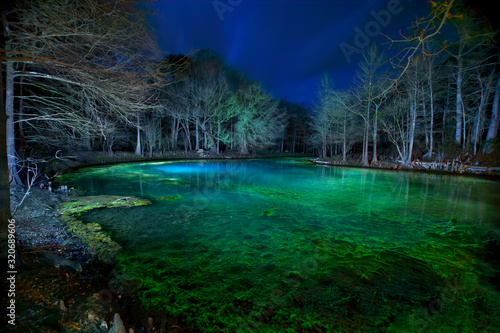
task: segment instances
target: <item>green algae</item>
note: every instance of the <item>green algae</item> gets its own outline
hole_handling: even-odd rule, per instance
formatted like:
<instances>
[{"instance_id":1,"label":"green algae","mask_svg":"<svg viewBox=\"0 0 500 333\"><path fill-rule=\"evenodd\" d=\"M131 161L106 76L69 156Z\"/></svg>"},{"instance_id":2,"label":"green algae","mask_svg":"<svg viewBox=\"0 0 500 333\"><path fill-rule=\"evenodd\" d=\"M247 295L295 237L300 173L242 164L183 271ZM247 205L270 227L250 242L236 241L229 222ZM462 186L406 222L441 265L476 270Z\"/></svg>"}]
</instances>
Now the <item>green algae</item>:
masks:
<instances>
[{"instance_id":1,"label":"green algae","mask_svg":"<svg viewBox=\"0 0 500 333\"><path fill-rule=\"evenodd\" d=\"M124 214L121 209L92 210L80 214L83 221L99 221L105 234L111 234L123 247L117 258L122 283L134 286L143 305L153 311L162 311L179 318L194 330L236 332L360 332L482 331L500 328L498 304L499 292L486 279L498 276L498 270L481 259L497 235L489 199L477 205L462 195L462 185L445 177L450 192L437 192L439 178L433 177L423 188L406 185L422 182L422 176L412 177L356 170L348 174L303 166L292 176L296 183L278 173L261 180L242 166L236 165L247 178L234 182L230 175L220 179L217 173L202 174L197 164L192 175L184 163L172 173L159 164L160 171L157 175L144 164L139 171L149 172L151 181L143 188L145 197L160 198L169 193L179 193L183 200L155 200L152 206L134 208L134 214ZM160 181L167 178L182 178L187 187ZM477 182L468 180L464 186L473 196L477 188L467 188ZM134 169L132 178L141 173ZM495 193L494 186L487 189Z\"/></svg>"},{"instance_id":2,"label":"green algae","mask_svg":"<svg viewBox=\"0 0 500 333\"><path fill-rule=\"evenodd\" d=\"M187 262L176 256L165 258L149 269L147 262L155 259L125 255L120 257L122 270L133 276L149 276L147 280L141 282L141 290L150 290L142 295L142 301L152 309L164 309L190 322L196 327L215 327L223 328L228 331L255 331L256 327L261 331L276 331L271 322L279 322L279 327L294 331L332 330L336 327L341 330L347 318L363 323L358 329L383 328L392 323L395 316L406 316L407 325L415 309L433 301L433 297L452 283L458 283L463 290L467 290L457 302L466 302L471 293L478 292L478 278L469 255L456 260L456 251L446 251L438 245L431 248L397 249L393 246L364 246L362 239L337 239L331 238L317 238L303 245L303 250L309 251L308 260L289 261L285 258L273 258L274 264L261 265L255 257L258 252L249 251L244 255L235 254L220 262L214 262L210 247L206 246L204 255ZM335 322L331 322L331 313L338 315ZM443 277L441 270L453 273ZM262 274L256 267L261 267L267 274ZM476 244L469 249L478 248ZM205 295L210 295L209 302ZM224 304L231 304L230 309ZM286 266L292 269L283 270ZM272 317L268 317L271 310Z\"/></svg>"},{"instance_id":3,"label":"green algae","mask_svg":"<svg viewBox=\"0 0 500 333\"><path fill-rule=\"evenodd\" d=\"M180 199L182 196L179 194L174 195L176 196L169 196L156 198L156 200L173 200Z\"/></svg>"},{"instance_id":4,"label":"green algae","mask_svg":"<svg viewBox=\"0 0 500 333\"><path fill-rule=\"evenodd\" d=\"M270 208L265 210L260 214L258 215L263 216L275 216L277 215L276 210L279 208L276 206L274 206Z\"/></svg>"},{"instance_id":5,"label":"green algae","mask_svg":"<svg viewBox=\"0 0 500 333\"><path fill-rule=\"evenodd\" d=\"M104 208L129 207L136 206L150 205L151 201L147 199L138 198L130 196L123 196L102 195L98 196L92 196L72 197L67 201L61 203L58 207L58 212L62 214L80 214L87 211L95 209Z\"/></svg>"},{"instance_id":6,"label":"green algae","mask_svg":"<svg viewBox=\"0 0 500 333\"><path fill-rule=\"evenodd\" d=\"M79 219L82 213L96 209L139 206L150 205L151 201L144 199L132 197L126 197L106 195L98 196L74 197L69 198L58 206L57 210L61 215L60 220L67 225L74 235L81 240L95 251L97 256L101 261L109 263L114 261L118 252L122 248L119 244L113 241L109 235L103 231L101 226L97 223L82 223Z\"/></svg>"},{"instance_id":7,"label":"green algae","mask_svg":"<svg viewBox=\"0 0 500 333\"><path fill-rule=\"evenodd\" d=\"M72 232L74 236L80 239L85 244L95 249L97 257L100 261L107 263L113 262L116 258L117 254L121 249L120 245L112 240L109 235L102 231L102 229L100 225L96 223L83 223L73 216L67 215L61 215L60 220L65 223Z\"/></svg>"}]
</instances>

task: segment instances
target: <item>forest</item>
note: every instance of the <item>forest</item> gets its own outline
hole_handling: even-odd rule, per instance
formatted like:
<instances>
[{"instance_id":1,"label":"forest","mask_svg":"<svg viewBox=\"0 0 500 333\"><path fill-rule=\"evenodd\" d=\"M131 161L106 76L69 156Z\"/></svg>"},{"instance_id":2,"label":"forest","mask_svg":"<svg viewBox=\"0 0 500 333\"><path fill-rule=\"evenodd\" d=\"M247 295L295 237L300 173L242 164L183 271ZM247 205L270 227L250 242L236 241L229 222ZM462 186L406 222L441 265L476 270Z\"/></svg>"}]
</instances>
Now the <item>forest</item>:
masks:
<instances>
[{"instance_id":1,"label":"forest","mask_svg":"<svg viewBox=\"0 0 500 333\"><path fill-rule=\"evenodd\" d=\"M408 22L401 35L384 36L384 41L347 51L359 53L357 70L350 87L336 87L336 72L324 73L317 87L317 98L310 105L277 98L250 74L230 63L228 56L208 48L170 54L161 49L146 2L125 0L14 0L2 12L1 56L0 169L0 215L2 258L9 262L11 291L5 302L17 303L18 322L38 332L54 326L52 331L91 331L114 332L144 321L148 332L155 331L153 316L172 332L258 331L254 327L287 327L287 332L366 331L398 331L411 327L414 332L437 328L443 331L491 331L500 326L497 295L500 276L498 222L498 177L500 169L500 142L498 138L500 91L500 59L497 21L470 1L446 0L428 2L428 15ZM447 163L454 161L496 172L473 178L431 173L377 171L372 168L417 169L417 163ZM361 168L324 168L313 163L349 165ZM300 157L292 159L265 159L260 157ZM154 160L154 163L117 163Z\"/></svg>"},{"instance_id":2,"label":"forest","mask_svg":"<svg viewBox=\"0 0 500 333\"><path fill-rule=\"evenodd\" d=\"M2 71L5 94L6 144L11 181L20 181L17 176L22 169L38 173L38 163L52 157L59 158L72 151L100 151L110 155L120 152L132 152L146 158L160 157L173 151L205 150L213 154L233 151L238 153L281 152L302 153L345 160L354 157L366 166L383 158L407 165L416 159L442 159L468 153L472 156L493 151L498 129L498 111L500 96L498 38L493 26L457 1L432 2L428 16L410 24L412 28L408 34L383 45L372 45L364 49L353 88L339 90L331 85L332 78L325 74L314 106L308 107L273 98L259 83L226 63L222 56L209 49L193 51L189 54L162 56L148 26L146 13L125 2L110 3L92 0L75 2L69 8L66 0L33 2L25 1L2 13L4 46L2 52Z\"/></svg>"}]
</instances>

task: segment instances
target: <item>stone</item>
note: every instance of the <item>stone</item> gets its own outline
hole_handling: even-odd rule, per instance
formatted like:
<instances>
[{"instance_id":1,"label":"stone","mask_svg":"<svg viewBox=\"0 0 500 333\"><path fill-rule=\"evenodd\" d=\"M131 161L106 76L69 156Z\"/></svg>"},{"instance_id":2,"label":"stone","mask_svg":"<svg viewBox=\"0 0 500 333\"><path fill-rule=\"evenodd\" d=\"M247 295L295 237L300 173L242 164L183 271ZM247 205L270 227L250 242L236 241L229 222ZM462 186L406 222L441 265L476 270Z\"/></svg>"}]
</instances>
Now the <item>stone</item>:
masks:
<instances>
[{"instance_id":1,"label":"stone","mask_svg":"<svg viewBox=\"0 0 500 333\"><path fill-rule=\"evenodd\" d=\"M149 317L147 321L147 326L148 326L146 330L147 333L151 333L155 332L154 321L152 317Z\"/></svg>"},{"instance_id":2,"label":"stone","mask_svg":"<svg viewBox=\"0 0 500 333\"><path fill-rule=\"evenodd\" d=\"M150 200L131 196L98 195L99 196L86 196L69 198L58 206L58 213L68 215L76 214L99 208L109 208L128 207L148 205L152 204Z\"/></svg>"},{"instance_id":3,"label":"stone","mask_svg":"<svg viewBox=\"0 0 500 333\"><path fill-rule=\"evenodd\" d=\"M60 300L59 303L59 307L61 311L66 311L68 310L63 300Z\"/></svg>"},{"instance_id":4,"label":"stone","mask_svg":"<svg viewBox=\"0 0 500 333\"><path fill-rule=\"evenodd\" d=\"M95 258L97 255L97 253L93 243L90 243L88 249L89 247L89 252L92 258Z\"/></svg>"},{"instance_id":5,"label":"stone","mask_svg":"<svg viewBox=\"0 0 500 333\"><path fill-rule=\"evenodd\" d=\"M108 326L105 321L101 321L103 322L101 323L100 328L99 327L101 333L108 333Z\"/></svg>"},{"instance_id":6,"label":"stone","mask_svg":"<svg viewBox=\"0 0 500 333\"><path fill-rule=\"evenodd\" d=\"M40 252L41 256L48 260L50 262L57 268L64 267L68 267L73 269L77 272L82 272L82 267L79 263L72 261L68 259L65 259L51 252L47 251L44 251Z\"/></svg>"},{"instance_id":7,"label":"stone","mask_svg":"<svg viewBox=\"0 0 500 333\"><path fill-rule=\"evenodd\" d=\"M122 320L117 312L115 314L113 322L113 325L109 331L108 333L126 333L126 330Z\"/></svg>"}]
</instances>

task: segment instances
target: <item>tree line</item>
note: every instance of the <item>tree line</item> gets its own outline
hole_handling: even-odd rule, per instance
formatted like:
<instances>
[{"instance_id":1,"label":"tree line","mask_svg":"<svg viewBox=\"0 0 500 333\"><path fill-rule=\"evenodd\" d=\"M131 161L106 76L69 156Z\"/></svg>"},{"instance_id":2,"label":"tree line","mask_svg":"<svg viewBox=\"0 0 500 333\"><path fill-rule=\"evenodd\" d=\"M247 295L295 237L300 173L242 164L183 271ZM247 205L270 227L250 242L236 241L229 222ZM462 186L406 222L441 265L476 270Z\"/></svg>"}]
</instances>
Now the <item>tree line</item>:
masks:
<instances>
[{"instance_id":1,"label":"tree line","mask_svg":"<svg viewBox=\"0 0 500 333\"><path fill-rule=\"evenodd\" d=\"M16 1L15 6L2 12L3 36L2 71L5 94L6 149L12 183L18 170L14 167L39 151L52 153L64 147L80 150L100 150L112 154L117 151L132 151L139 155L150 157L177 150L207 150L217 154L228 150L245 154L263 150L314 153L322 157L359 155L364 166L379 160L381 154L409 165L417 154L431 158L441 154L447 146L475 154L493 147L498 130L500 90L498 49L494 47L497 35L459 4L452 1L432 2L429 16L418 20L410 33L401 40L393 40L388 50L375 45L364 50L353 88L341 90L335 89L326 75L318 91L318 98L312 112L300 105L272 98L261 85L227 64L221 56L208 49L184 55L169 55L163 58L148 28L146 13L139 11L127 1L69 0Z\"/></svg>"},{"instance_id":2,"label":"tree line","mask_svg":"<svg viewBox=\"0 0 500 333\"><path fill-rule=\"evenodd\" d=\"M347 154L359 153L363 165L378 161L380 144L388 155L406 165L411 163L415 156L431 158L441 158L445 152L453 151L461 153L469 152L475 156L480 150L487 152L492 149L497 136L499 119L498 112L500 96L500 55L496 46L497 34L479 18L473 16L460 2L444 1L439 3L433 1L429 16L418 20L409 34L402 40L390 40L391 49L382 50L375 45L364 50L353 88L341 91L333 88L329 78L325 77L319 90L312 125L314 136L313 141L317 143L317 154L323 157L340 155L345 162Z\"/></svg>"}]
</instances>

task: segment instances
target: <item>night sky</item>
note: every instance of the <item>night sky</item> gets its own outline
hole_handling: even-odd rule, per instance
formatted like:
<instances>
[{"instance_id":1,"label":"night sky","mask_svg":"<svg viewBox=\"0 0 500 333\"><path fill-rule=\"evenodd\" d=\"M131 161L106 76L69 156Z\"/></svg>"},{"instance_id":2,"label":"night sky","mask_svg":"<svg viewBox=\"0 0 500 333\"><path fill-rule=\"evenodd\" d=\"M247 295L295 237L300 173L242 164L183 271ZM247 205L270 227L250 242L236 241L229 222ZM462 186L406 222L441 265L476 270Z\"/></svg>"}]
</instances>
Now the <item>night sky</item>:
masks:
<instances>
[{"instance_id":1,"label":"night sky","mask_svg":"<svg viewBox=\"0 0 500 333\"><path fill-rule=\"evenodd\" d=\"M335 89L343 89L351 86L357 63L361 58L358 52L366 47L367 42L387 43L388 39L379 33L398 38L400 29L404 32L417 18L425 16L428 10L427 1L421 0L360 1L354 0L296 0L292 1L272 0L227 0L181 1L164 0L152 5L157 15L151 17L152 24L155 29L160 46L166 54L188 53L194 50L210 48L219 53L227 62L243 72L249 77L262 83L274 98L282 98L309 106L313 104L322 76L327 73L333 80ZM360 37L359 31L363 32L366 37Z\"/></svg>"}]
</instances>

